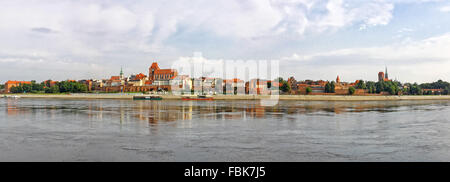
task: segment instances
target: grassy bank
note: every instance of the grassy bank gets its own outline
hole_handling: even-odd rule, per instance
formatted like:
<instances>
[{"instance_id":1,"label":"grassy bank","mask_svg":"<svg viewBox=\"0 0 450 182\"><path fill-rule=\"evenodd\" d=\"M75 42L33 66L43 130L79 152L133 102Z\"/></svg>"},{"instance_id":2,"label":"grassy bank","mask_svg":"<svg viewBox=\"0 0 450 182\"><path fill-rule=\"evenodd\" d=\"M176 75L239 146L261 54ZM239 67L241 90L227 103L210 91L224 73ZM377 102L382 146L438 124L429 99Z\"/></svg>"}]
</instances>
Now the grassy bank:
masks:
<instances>
[{"instance_id":1,"label":"grassy bank","mask_svg":"<svg viewBox=\"0 0 450 182\"><path fill-rule=\"evenodd\" d=\"M416 96L354 96L332 95L281 95L277 96L272 96L273 99L286 100L314 101L372 101L395 100L450 100L450 95L434 96L436 95ZM132 99L134 94L7 94L10 95L17 95L23 98L32 98L55 99ZM251 95L217 95L212 97L216 100L250 100L269 99L271 96ZM160 95L165 99L174 100L181 99L182 96L176 95ZM1 95L2 97L5 95Z\"/></svg>"}]
</instances>

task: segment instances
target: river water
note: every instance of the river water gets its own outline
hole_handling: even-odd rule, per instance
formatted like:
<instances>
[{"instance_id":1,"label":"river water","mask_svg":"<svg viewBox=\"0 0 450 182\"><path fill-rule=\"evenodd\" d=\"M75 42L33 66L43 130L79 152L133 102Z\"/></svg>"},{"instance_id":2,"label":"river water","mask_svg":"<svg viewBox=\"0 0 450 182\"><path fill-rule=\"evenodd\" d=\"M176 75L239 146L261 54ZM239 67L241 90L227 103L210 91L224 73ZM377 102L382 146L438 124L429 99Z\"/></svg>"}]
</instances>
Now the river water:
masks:
<instances>
[{"instance_id":1,"label":"river water","mask_svg":"<svg viewBox=\"0 0 450 182\"><path fill-rule=\"evenodd\" d=\"M264 107L257 101L180 101L84 100L52 99L0 99L0 161L257 161L450 161L450 101L369 101L365 102L281 101L275 107Z\"/></svg>"}]
</instances>

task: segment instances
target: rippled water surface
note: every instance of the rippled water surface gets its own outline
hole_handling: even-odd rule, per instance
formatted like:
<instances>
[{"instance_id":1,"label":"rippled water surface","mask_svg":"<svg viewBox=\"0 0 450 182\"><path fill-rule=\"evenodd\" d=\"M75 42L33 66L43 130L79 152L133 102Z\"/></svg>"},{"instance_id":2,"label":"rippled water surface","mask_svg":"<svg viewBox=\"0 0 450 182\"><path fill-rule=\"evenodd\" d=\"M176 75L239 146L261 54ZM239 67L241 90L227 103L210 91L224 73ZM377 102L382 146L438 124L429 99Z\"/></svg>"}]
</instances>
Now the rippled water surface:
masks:
<instances>
[{"instance_id":1,"label":"rippled water surface","mask_svg":"<svg viewBox=\"0 0 450 182\"><path fill-rule=\"evenodd\" d=\"M168 101L96 100L22 99L0 99L0 161L450 161L450 101L371 101L363 102L281 101L274 107L261 107L258 101Z\"/></svg>"}]
</instances>

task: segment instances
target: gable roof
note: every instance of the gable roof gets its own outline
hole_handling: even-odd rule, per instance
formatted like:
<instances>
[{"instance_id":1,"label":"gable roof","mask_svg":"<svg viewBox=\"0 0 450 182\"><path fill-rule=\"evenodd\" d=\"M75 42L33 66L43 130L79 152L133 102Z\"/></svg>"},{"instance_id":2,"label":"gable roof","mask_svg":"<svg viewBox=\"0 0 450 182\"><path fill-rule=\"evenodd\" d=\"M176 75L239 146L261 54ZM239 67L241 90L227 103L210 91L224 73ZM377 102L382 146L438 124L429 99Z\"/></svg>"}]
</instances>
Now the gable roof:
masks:
<instances>
[{"instance_id":1,"label":"gable roof","mask_svg":"<svg viewBox=\"0 0 450 182\"><path fill-rule=\"evenodd\" d=\"M8 84L31 84L31 82L29 81L14 81L8 80L5 84L5 85Z\"/></svg>"},{"instance_id":2,"label":"gable roof","mask_svg":"<svg viewBox=\"0 0 450 182\"><path fill-rule=\"evenodd\" d=\"M156 70L159 70L160 69L157 63L155 62L153 62L150 68L152 68Z\"/></svg>"}]
</instances>

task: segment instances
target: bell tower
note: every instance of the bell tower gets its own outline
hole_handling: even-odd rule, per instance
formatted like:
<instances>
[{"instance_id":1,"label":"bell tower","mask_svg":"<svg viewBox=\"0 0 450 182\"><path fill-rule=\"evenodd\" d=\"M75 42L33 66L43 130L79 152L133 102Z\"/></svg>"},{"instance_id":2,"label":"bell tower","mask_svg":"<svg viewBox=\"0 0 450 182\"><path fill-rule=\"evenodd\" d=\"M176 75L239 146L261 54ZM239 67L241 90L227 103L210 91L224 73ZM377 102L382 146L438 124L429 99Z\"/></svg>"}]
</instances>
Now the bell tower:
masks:
<instances>
[{"instance_id":1,"label":"bell tower","mask_svg":"<svg viewBox=\"0 0 450 182\"><path fill-rule=\"evenodd\" d=\"M157 63L155 62L153 62L149 69L149 73L148 77L150 81L154 81L155 77L155 71L159 70L160 69Z\"/></svg>"},{"instance_id":2,"label":"bell tower","mask_svg":"<svg viewBox=\"0 0 450 182\"><path fill-rule=\"evenodd\" d=\"M121 66L120 75L120 79L123 80L124 79L122 67Z\"/></svg>"},{"instance_id":3,"label":"bell tower","mask_svg":"<svg viewBox=\"0 0 450 182\"><path fill-rule=\"evenodd\" d=\"M388 80L389 79L388 75L387 66L385 68L385 79Z\"/></svg>"}]
</instances>

